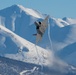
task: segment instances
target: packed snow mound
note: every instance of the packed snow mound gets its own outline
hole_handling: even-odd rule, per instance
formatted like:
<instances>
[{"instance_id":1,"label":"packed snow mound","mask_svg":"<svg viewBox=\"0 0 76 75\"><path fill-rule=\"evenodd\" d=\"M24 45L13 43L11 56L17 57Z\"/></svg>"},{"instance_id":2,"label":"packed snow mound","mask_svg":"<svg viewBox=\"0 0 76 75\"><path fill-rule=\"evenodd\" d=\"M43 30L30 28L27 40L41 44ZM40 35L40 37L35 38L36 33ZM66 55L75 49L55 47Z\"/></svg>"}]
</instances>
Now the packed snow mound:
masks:
<instances>
[{"instance_id":1,"label":"packed snow mound","mask_svg":"<svg viewBox=\"0 0 76 75\"><path fill-rule=\"evenodd\" d=\"M17 46L17 48L18 46L20 50L19 54L18 52L14 54L10 53L11 54L7 53L7 55L5 52L4 56L9 58L18 60L22 61L27 62L38 64L38 63L41 64L46 65L50 64L50 60L51 56L49 55L52 55L52 52L46 50L28 41L22 38L11 31L5 27L1 25L0 26L0 34L6 37L10 37L12 40ZM23 51L23 48L27 48L29 50L27 51ZM37 55L37 53L38 53L38 54Z\"/></svg>"}]
</instances>

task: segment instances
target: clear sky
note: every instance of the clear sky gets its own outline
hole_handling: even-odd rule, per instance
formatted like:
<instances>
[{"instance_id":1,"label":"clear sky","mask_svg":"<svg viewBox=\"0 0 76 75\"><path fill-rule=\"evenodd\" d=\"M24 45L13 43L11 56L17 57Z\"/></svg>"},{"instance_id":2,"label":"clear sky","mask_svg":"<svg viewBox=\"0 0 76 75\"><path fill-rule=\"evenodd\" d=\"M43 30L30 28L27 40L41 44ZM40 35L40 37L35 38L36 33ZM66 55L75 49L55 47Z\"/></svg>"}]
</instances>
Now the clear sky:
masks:
<instances>
[{"instance_id":1,"label":"clear sky","mask_svg":"<svg viewBox=\"0 0 76 75\"><path fill-rule=\"evenodd\" d=\"M24 6L25 7L31 8L39 11L44 14L50 14L48 15L52 16L56 18L60 18L67 17L76 18L76 0L0 0L0 10L9 6L10 6L14 4L19 4Z\"/></svg>"}]
</instances>

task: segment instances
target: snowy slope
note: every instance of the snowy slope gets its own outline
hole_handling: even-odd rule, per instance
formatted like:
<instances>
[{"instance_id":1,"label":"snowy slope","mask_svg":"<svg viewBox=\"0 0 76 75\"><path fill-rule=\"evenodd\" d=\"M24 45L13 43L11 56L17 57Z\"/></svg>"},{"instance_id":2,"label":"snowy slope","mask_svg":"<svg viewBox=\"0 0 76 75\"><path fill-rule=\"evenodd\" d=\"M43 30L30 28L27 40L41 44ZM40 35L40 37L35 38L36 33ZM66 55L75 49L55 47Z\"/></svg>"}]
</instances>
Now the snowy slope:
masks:
<instances>
[{"instance_id":1,"label":"snowy slope","mask_svg":"<svg viewBox=\"0 0 76 75\"><path fill-rule=\"evenodd\" d=\"M49 23L53 26L63 27L69 25L69 23L59 18L57 18L51 17L50 20L51 22Z\"/></svg>"},{"instance_id":2,"label":"snowy slope","mask_svg":"<svg viewBox=\"0 0 76 75\"><path fill-rule=\"evenodd\" d=\"M34 23L36 20L40 21L45 17L44 15L40 13L35 10L23 7L24 6L18 5L14 5L12 6L11 6L2 10L0 10L0 24L4 26L15 33L16 34L25 39L33 43L35 43L35 37L33 36L31 35L37 32L36 31ZM49 32L50 34L53 46L53 50L58 56L58 53L60 58L64 57L65 54L66 54L66 57L64 58L66 62L67 62L74 65L76 65L74 56L76 55L76 49L75 51L76 47L75 45L76 41L76 19L68 18L66 18L66 17L62 19L58 18L59 19L52 17L49 18L50 27L49 25L50 29ZM5 34L7 33L3 33L4 35L3 37L1 33L0 38L0 52L2 55L6 55L4 53L8 54L9 52L9 54L14 53L17 57L18 53L17 55L19 49L22 48L23 48L23 51L27 51L26 53L30 52L29 51L27 45L25 48L25 43L24 43L19 40L18 39L18 43L20 41L19 45L12 37L13 43L10 38L11 38L10 34L9 37L5 37ZM50 44L48 36L48 27L43 37L41 42L38 43L38 45L44 48L49 48L50 46ZM68 54L69 52L69 48L72 47L70 48L74 50L70 52L70 54ZM73 64L72 59L74 62L74 64ZM23 58L21 57L21 59L25 59ZM10 46L13 45L13 47ZM68 53L64 53L66 52ZM6 51L7 50L9 51ZM18 57L17 58L18 60Z\"/></svg>"},{"instance_id":3,"label":"snowy slope","mask_svg":"<svg viewBox=\"0 0 76 75\"><path fill-rule=\"evenodd\" d=\"M26 63L19 61L8 59L9 58L0 57L0 74L3 75L51 75L49 74L56 75L75 75L76 73L76 68L72 66L69 65L69 66L62 67L62 70L64 69L65 71L59 71L59 66L57 70L57 68L53 69L53 67L49 68L48 67L44 67L42 71L40 67L40 66L34 64Z\"/></svg>"},{"instance_id":4,"label":"snowy slope","mask_svg":"<svg viewBox=\"0 0 76 75\"><path fill-rule=\"evenodd\" d=\"M65 17L62 19L70 24L76 24L76 19L74 19Z\"/></svg>"},{"instance_id":5,"label":"snowy slope","mask_svg":"<svg viewBox=\"0 0 76 75\"><path fill-rule=\"evenodd\" d=\"M58 56L60 58L68 63L76 66L76 62L75 58L76 54L76 24L71 24L73 25L69 25L61 28L57 28L57 27L51 30L52 31L51 36L52 41L53 45L53 48Z\"/></svg>"},{"instance_id":6,"label":"snowy slope","mask_svg":"<svg viewBox=\"0 0 76 75\"><path fill-rule=\"evenodd\" d=\"M57 52L57 53L60 58L68 63L76 66L76 59L75 61L76 53L76 43L72 43L74 44L71 44L65 47L61 50Z\"/></svg>"},{"instance_id":7,"label":"snowy slope","mask_svg":"<svg viewBox=\"0 0 76 75\"><path fill-rule=\"evenodd\" d=\"M3 26L0 25L0 34L3 36L11 38L14 43L16 44L19 49L20 52L19 53L17 52L16 54L12 54L12 51L9 55L9 53L6 54L5 52L4 56L9 58L18 60L22 61L27 62L38 64L38 63L41 64L47 65L50 64L50 55L52 55L52 53L38 46L37 46L34 44L22 38L14 33ZM23 48L25 48L29 51L23 51ZM7 48L7 45L6 46ZM10 49L10 51L11 51L11 50ZM1 54L1 53L0 52L0 54Z\"/></svg>"},{"instance_id":8,"label":"snowy slope","mask_svg":"<svg viewBox=\"0 0 76 75\"><path fill-rule=\"evenodd\" d=\"M42 18L43 17L39 12L35 11L32 9L26 8L21 5L16 5L19 7L21 7L19 8L27 13L27 15L30 15L37 18Z\"/></svg>"},{"instance_id":9,"label":"snowy slope","mask_svg":"<svg viewBox=\"0 0 76 75\"><path fill-rule=\"evenodd\" d=\"M1 22L0 23L6 27L11 30L15 33L24 38L30 41L31 42L35 43L35 37L32 36L32 34L36 33L36 31L34 23L36 20L42 20L43 17L46 17L44 16L40 13L35 10L23 7L24 6L18 5L14 5L10 7L2 10L0 12ZM49 21L51 26L50 30L51 28L56 30L66 26L69 25L70 25L67 21L63 21L65 20L58 18L60 19L57 19L52 17L50 17ZM46 31L45 38L43 37L42 43L40 43L40 46L44 47L42 45L43 43L45 48L46 47L49 40L48 41L48 36ZM53 34L55 33L50 33ZM8 13L5 13L6 12ZM55 29L56 28L58 29Z\"/></svg>"},{"instance_id":10,"label":"snowy slope","mask_svg":"<svg viewBox=\"0 0 76 75\"><path fill-rule=\"evenodd\" d=\"M2 10L0 10L0 24L3 25L17 34L22 37L32 42L36 41L35 40L35 38L31 35L35 33L36 33L34 23L37 19L42 19L44 16L40 13L35 10L27 8L22 7L24 6L18 5L13 5L13 6L6 8ZM30 38L31 36L31 40Z\"/></svg>"}]
</instances>

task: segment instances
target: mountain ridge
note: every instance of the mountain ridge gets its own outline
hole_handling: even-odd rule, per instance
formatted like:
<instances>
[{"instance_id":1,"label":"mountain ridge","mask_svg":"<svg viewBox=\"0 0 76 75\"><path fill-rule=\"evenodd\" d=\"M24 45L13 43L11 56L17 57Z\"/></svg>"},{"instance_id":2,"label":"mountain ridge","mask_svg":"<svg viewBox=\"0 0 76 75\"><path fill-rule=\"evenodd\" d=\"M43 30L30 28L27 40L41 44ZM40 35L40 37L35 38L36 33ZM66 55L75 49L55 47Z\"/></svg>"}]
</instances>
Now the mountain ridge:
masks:
<instances>
[{"instance_id":1,"label":"mountain ridge","mask_svg":"<svg viewBox=\"0 0 76 75\"><path fill-rule=\"evenodd\" d=\"M13 50L14 51L11 51L9 50L11 53L7 53L5 52L3 56L13 59L20 60L21 61L23 61L26 62L24 61L28 62L38 64L39 60L40 62L41 63L47 65L50 63L50 58L49 60L50 56L50 53L52 56L52 53L51 52L44 49L30 42L25 39L22 38L14 33L8 29L0 25L0 34L1 34L6 37L8 37L16 44L18 48ZM4 49L8 51L9 48L8 49L6 44L6 49ZM16 49L16 53L13 53L15 51ZM20 53L17 52L20 51ZM37 53L39 54L36 54Z\"/></svg>"},{"instance_id":2,"label":"mountain ridge","mask_svg":"<svg viewBox=\"0 0 76 75\"><path fill-rule=\"evenodd\" d=\"M35 44L36 37L32 36L32 34L36 33L36 29L34 23L36 21L42 21L45 16L46 15L36 12L37 11L32 9L26 8L29 10L34 11L34 12L36 15L28 13L28 10L26 14L25 12L25 8L22 6L14 5L12 6L8 8L8 7L2 10L0 10L0 24L10 30L14 33L23 38ZM63 48L67 48L67 46L76 42L75 35L76 35L75 31L76 33L75 29L76 31L76 19L70 19L66 18L62 19L58 18L59 19L52 17L49 18L49 23L50 31L49 29L50 35L48 33L48 27L46 30L46 32L45 32L41 42L38 43L39 46L44 48L47 49L45 48L50 48L50 43L48 37L48 35L51 36L52 43L54 51L56 52L60 50L63 50ZM9 50L12 49L16 49L14 50L18 49L16 45L9 39L11 38L6 38L4 35L3 37L1 33L0 36L0 41L1 39L0 46L1 49L0 50L3 49L5 52L6 45L8 45ZM13 45L13 48L10 48L11 45ZM68 21L65 20L68 19ZM8 44L9 41L9 46ZM25 48L24 51L26 50ZM27 51L28 53L28 50ZM63 56L64 58L64 55ZM68 57L67 58L68 60Z\"/></svg>"}]
</instances>

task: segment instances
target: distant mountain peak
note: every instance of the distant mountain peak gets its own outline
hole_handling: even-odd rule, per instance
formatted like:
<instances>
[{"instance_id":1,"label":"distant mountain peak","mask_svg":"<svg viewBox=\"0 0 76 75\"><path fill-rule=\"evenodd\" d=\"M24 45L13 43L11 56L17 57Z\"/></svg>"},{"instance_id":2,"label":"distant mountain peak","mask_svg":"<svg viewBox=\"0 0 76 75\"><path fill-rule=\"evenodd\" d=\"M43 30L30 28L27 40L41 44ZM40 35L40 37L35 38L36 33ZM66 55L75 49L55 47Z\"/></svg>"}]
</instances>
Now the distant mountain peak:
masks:
<instances>
[{"instance_id":1,"label":"distant mountain peak","mask_svg":"<svg viewBox=\"0 0 76 75\"><path fill-rule=\"evenodd\" d=\"M69 18L65 17L61 19L66 20Z\"/></svg>"},{"instance_id":2,"label":"distant mountain peak","mask_svg":"<svg viewBox=\"0 0 76 75\"><path fill-rule=\"evenodd\" d=\"M72 18L67 17L65 17L63 18L61 19L65 21L72 20Z\"/></svg>"},{"instance_id":3,"label":"distant mountain peak","mask_svg":"<svg viewBox=\"0 0 76 75\"><path fill-rule=\"evenodd\" d=\"M65 18L62 19L70 24L76 24L76 19L72 18L63 17Z\"/></svg>"},{"instance_id":4,"label":"distant mountain peak","mask_svg":"<svg viewBox=\"0 0 76 75\"><path fill-rule=\"evenodd\" d=\"M0 10L2 13L6 12L8 13L10 10L10 12L15 11L19 13L23 12L22 11L28 15L29 15L36 18L44 18L42 14L35 10L33 9L23 7L25 6L19 5L14 4L14 5L11 6L4 9ZM2 11L3 11L4 12L2 12Z\"/></svg>"},{"instance_id":5,"label":"distant mountain peak","mask_svg":"<svg viewBox=\"0 0 76 75\"><path fill-rule=\"evenodd\" d=\"M17 4L19 5L14 5L10 7L16 7L21 8L19 9L23 11L28 15L30 15L37 18L43 18L43 15L37 11L29 8L25 8L24 6Z\"/></svg>"}]
</instances>

